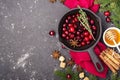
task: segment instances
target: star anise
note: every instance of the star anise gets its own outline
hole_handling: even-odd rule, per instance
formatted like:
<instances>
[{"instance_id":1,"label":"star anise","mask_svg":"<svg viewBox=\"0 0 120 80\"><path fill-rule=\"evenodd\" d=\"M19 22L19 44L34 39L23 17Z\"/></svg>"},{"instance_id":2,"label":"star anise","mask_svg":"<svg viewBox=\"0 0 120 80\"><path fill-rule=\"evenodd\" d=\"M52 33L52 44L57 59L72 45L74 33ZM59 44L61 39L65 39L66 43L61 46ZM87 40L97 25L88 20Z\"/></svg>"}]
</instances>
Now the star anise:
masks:
<instances>
[{"instance_id":1,"label":"star anise","mask_svg":"<svg viewBox=\"0 0 120 80\"><path fill-rule=\"evenodd\" d=\"M62 3L64 3L65 0L58 0Z\"/></svg>"},{"instance_id":2,"label":"star anise","mask_svg":"<svg viewBox=\"0 0 120 80\"><path fill-rule=\"evenodd\" d=\"M56 50L52 52L52 56L54 59L58 59L60 56L60 52L57 50Z\"/></svg>"},{"instance_id":3,"label":"star anise","mask_svg":"<svg viewBox=\"0 0 120 80\"><path fill-rule=\"evenodd\" d=\"M73 59L69 59L67 62L68 67L69 66L73 66L75 64Z\"/></svg>"},{"instance_id":4,"label":"star anise","mask_svg":"<svg viewBox=\"0 0 120 80\"><path fill-rule=\"evenodd\" d=\"M69 43L70 43L71 46L76 47L78 46L78 40L74 39L71 39Z\"/></svg>"},{"instance_id":5,"label":"star anise","mask_svg":"<svg viewBox=\"0 0 120 80\"><path fill-rule=\"evenodd\" d=\"M56 2L56 0L48 0L52 3Z\"/></svg>"}]
</instances>

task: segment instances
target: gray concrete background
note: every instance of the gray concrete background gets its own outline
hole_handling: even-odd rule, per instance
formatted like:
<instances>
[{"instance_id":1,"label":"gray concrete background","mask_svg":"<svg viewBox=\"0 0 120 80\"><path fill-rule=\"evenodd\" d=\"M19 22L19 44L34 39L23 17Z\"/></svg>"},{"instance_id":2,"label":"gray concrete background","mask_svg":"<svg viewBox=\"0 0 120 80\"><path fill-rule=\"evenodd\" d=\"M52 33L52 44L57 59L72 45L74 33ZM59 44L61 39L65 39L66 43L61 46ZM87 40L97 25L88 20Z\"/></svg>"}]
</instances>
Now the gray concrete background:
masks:
<instances>
[{"instance_id":1,"label":"gray concrete background","mask_svg":"<svg viewBox=\"0 0 120 80\"><path fill-rule=\"evenodd\" d=\"M59 63L50 56L52 51L57 49L61 51L63 55L69 56L67 52L67 50L61 49L61 45L58 40L57 30L59 21L61 18L69 9L62 4L58 2L54 4L50 3L49 0L0 0L0 80L59 80L53 75L54 70L59 68ZM50 37L48 33L49 33L50 30L55 30L56 34L56 36L54 37ZM103 16L101 15L99 14L99 16ZM101 21L105 22L104 20ZM105 26L107 25L102 25Z\"/></svg>"}]
</instances>

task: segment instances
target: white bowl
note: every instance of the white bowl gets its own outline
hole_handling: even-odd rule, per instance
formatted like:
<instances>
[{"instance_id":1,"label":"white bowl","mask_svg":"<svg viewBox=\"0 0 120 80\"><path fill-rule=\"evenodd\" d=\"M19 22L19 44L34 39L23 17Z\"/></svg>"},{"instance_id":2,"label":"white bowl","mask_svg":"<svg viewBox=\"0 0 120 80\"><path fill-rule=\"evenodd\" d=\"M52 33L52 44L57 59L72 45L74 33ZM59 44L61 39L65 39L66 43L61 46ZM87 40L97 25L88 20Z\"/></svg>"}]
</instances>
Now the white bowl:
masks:
<instances>
[{"instance_id":1,"label":"white bowl","mask_svg":"<svg viewBox=\"0 0 120 80\"><path fill-rule=\"evenodd\" d=\"M106 45L110 47L117 47L115 46L120 45L120 41L117 45L111 45L106 42L105 37L106 32L111 29L113 30L113 29L118 31L120 34L120 29L119 29L115 27L111 27L107 29L106 29L103 34L103 40Z\"/></svg>"}]
</instances>

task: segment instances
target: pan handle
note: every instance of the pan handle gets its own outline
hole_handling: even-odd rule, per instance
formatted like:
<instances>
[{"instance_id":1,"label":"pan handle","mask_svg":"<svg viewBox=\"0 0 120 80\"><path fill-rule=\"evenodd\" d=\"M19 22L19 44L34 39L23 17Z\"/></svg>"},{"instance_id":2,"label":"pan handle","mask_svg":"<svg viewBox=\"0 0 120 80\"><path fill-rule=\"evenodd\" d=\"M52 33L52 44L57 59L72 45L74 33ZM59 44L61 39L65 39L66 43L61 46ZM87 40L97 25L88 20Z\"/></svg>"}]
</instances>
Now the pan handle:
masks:
<instances>
[{"instance_id":1,"label":"pan handle","mask_svg":"<svg viewBox=\"0 0 120 80\"><path fill-rule=\"evenodd\" d=\"M88 51L92 61L94 65L98 72L102 72L104 70L102 64L98 58L93 50L93 48L90 48Z\"/></svg>"}]
</instances>

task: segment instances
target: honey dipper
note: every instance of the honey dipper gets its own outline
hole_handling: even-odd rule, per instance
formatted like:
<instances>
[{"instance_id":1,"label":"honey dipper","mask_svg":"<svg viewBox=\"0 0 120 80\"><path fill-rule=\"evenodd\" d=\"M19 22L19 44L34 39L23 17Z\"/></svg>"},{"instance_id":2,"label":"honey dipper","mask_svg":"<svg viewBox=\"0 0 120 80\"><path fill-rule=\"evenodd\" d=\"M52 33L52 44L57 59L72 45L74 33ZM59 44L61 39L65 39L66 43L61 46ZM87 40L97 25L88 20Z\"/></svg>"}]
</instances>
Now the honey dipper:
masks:
<instances>
[{"instance_id":1,"label":"honey dipper","mask_svg":"<svg viewBox=\"0 0 120 80\"><path fill-rule=\"evenodd\" d=\"M112 41L113 41L113 42L115 45L118 51L120 52L120 50L115 40L117 38L117 34L113 31L112 30L108 30L105 35L105 37Z\"/></svg>"}]
</instances>

